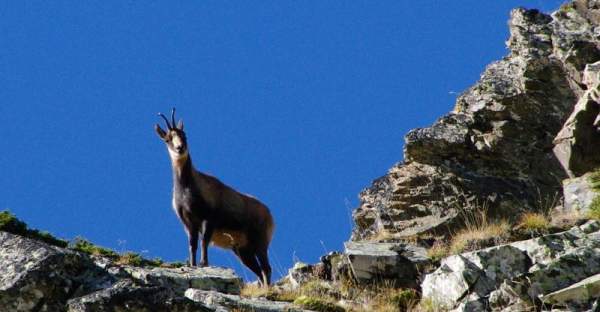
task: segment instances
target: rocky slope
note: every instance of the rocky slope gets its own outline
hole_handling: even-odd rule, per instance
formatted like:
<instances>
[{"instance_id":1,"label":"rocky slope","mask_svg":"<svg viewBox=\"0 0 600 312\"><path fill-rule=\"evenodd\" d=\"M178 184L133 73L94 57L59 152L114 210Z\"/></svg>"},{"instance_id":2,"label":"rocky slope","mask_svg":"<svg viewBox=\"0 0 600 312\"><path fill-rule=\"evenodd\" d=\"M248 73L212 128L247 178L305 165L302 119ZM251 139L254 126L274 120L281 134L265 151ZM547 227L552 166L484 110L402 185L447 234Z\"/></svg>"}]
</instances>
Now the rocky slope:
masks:
<instances>
[{"instance_id":1,"label":"rocky slope","mask_svg":"<svg viewBox=\"0 0 600 312\"><path fill-rule=\"evenodd\" d=\"M540 210L551 204L561 193L561 181L569 175L579 175L594 168L599 159L597 135L577 133L576 154L557 158L553 152L553 142L578 101L588 89L583 73L586 65L600 60L599 15L598 1L575 1L550 16L535 10L516 9L512 12L509 24L511 36L507 43L510 53L505 58L488 66L478 82L458 97L454 110L441 118L429 128L411 130L405 137L404 161L392 167L386 175L378 179L360 194L361 203L354 213L356 225L351 240L360 240L380 235L404 238L431 233L447 234L458 222L463 212L486 208L490 214L503 217L517 216L524 211ZM566 130L556 139L563 142L571 140L573 133ZM594 105L585 118L595 118L599 109ZM579 116L573 122L590 124ZM566 173L561 162L569 168Z\"/></svg>"},{"instance_id":2,"label":"rocky slope","mask_svg":"<svg viewBox=\"0 0 600 312\"><path fill-rule=\"evenodd\" d=\"M600 0L577 0L566 4L549 16L536 10L514 9L509 22L511 36L507 43L510 53L503 59L488 66L478 82L458 97L454 110L427 128L411 130L405 137L404 161L396 165L360 194L361 204L353 213L356 225L350 240L369 245L361 253L362 261L351 258L356 252L347 245L338 268L347 262L354 279L359 280L366 270L372 276L392 278L385 273L393 270L396 280L416 279L422 296L421 309L428 303L430 309L461 311L579 311L600 309L600 231L598 220L580 223L600 216ZM432 258L434 249L425 252L426 258L416 257L408 251L454 243L462 232L475 241L484 230L499 224L486 220L504 220L502 224L514 227L498 234L504 240L515 242L446 257L439 262ZM529 228L526 235L538 238L522 240L523 228ZM488 237L485 245L496 243L499 237ZM561 232L557 230L574 223L581 224ZM365 252L372 259L365 262Z\"/></svg>"},{"instance_id":3,"label":"rocky slope","mask_svg":"<svg viewBox=\"0 0 600 312\"><path fill-rule=\"evenodd\" d=\"M279 302L260 299L244 299L239 296L242 281L232 270L212 267L202 268L193 268L139 267L116 263L105 257L93 256L66 248L52 245L38 240L0 231L0 311L67 311L71 312L106 311L215 311L245 310L260 311L303 311L302 308L287 302Z\"/></svg>"}]
</instances>

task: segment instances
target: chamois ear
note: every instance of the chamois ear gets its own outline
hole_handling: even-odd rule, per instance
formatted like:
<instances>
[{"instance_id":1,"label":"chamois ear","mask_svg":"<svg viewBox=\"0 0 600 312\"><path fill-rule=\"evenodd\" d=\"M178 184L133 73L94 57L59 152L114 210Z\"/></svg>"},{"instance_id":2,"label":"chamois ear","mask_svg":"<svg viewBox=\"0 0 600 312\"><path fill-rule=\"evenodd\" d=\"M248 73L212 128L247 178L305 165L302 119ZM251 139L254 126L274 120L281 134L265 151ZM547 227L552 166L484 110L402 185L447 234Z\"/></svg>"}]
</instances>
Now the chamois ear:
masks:
<instances>
[{"instance_id":1,"label":"chamois ear","mask_svg":"<svg viewBox=\"0 0 600 312\"><path fill-rule=\"evenodd\" d=\"M179 130L183 130L184 126L182 119L180 119L177 125L177 127Z\"/></svg>"},{"instance_id":2,"label":"chamois ear","mask_svg":"<svg viewBox=\"0 0 600 312\"><path fill-rule=\"evenodd\" d=\"M165 135L166 137L166 132L158 125L160 124L156 124L155 126L155 130L158 135L161 139L164 139Z\"/></svg>"}]
</instances>

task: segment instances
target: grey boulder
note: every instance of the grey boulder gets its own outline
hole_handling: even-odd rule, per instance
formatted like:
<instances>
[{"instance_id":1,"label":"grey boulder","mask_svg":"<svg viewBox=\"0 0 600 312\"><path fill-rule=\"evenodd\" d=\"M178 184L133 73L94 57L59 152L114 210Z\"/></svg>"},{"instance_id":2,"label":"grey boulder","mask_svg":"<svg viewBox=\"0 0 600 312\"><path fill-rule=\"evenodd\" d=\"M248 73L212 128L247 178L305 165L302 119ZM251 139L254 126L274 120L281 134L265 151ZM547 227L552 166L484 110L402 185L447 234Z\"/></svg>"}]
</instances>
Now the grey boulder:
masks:
<instances>
[{"instance_id":1,"label":"grey boulder","mask_svg":"<svg viewBox=\"0 0 600 312\"><path fill-rule=\"evenodd\" d=\"M7 311L61 311L69 298L111 285L114 281L108 273L100 269L87 257L76 252L46 244L41 242L5 232L0 232L0 306Z\"/></svg>"}]
</instances>

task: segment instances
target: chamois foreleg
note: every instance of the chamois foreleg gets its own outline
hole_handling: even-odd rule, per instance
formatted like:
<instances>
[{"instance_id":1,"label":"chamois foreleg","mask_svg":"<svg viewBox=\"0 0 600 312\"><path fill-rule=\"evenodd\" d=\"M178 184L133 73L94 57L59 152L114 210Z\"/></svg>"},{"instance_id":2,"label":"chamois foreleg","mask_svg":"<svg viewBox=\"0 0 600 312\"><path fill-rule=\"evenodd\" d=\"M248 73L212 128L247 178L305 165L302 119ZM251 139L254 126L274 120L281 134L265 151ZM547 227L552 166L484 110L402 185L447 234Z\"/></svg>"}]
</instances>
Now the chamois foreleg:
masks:
<instances>
[{"instance_id":1,"label":"chamois foreleg","mask_svg":"<svg viewBox=\"0 0 600 312\"><path fill-rule=\"evenodd\" d=\"M192 266L196 266L196 256L198 244L199 236L198 229L193 227L189 228L187 231L189 242L189 265Z\"/></svg>"},{"instance_id":2,"label":"chamois foreleg","mask_svg":"<svg viewBox=\"0 0 600 312\"><path fill-rule=\"evenodd\" d=\"M208 258L208 247L212 238L212 235L214 230L211 225L206 222L204 222L204 223L202 231L203 238L202 236L201 251L201 259L199 264L201 267L205 267L209 265Z\"/></svg>"}]
</instances>

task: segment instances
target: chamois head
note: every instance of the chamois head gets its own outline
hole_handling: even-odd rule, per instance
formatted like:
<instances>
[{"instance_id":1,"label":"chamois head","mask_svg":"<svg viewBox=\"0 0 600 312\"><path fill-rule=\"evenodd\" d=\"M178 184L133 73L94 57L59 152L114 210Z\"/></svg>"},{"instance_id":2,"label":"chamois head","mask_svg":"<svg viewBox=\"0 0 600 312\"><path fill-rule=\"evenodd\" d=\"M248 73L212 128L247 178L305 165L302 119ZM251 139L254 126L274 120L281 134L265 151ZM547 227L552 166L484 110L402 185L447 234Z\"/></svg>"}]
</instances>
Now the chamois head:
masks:
<instances>
[{"instance_id":1,"label":"chamois head","mask_svg":"<svg viewBox=\"0 0 600 312\"><path fill-rule=\"evenodd\" d=\"M164 114L160 113L158 115L164 119L167 127L167 131L165 131L157 124L155 125L155 129L159 137L164 141L167 146L169 153L170 157L174 160L181 159L187 157L188 153L186 136L183 130L184 127L181 119L177 124L175 124L175 108L172 108L171 121L170 123Z\"/></svg>"}]
</instances>

